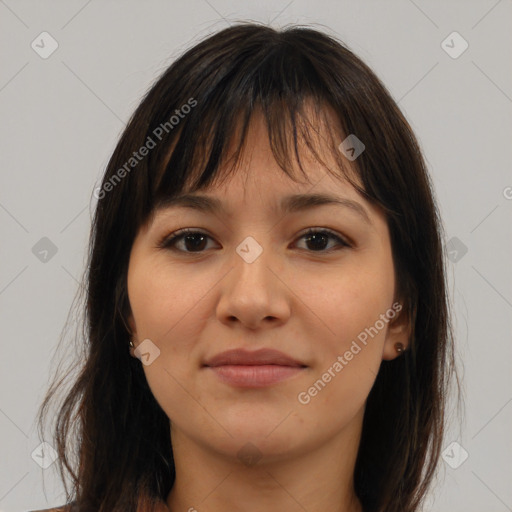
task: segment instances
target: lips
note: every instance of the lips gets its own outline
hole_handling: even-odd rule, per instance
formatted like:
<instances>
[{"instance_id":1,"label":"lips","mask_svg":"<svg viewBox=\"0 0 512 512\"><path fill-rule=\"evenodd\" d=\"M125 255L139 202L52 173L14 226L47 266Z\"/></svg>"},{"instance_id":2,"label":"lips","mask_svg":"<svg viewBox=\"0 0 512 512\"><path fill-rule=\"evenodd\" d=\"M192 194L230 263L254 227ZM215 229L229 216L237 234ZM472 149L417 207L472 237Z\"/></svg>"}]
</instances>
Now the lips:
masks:
<instances>
[{"instance_id":1,"label":"lips","mask_svg":"<svg viewBox=\"0 0 512 512\"><path fill-rule=\"evenodd\" d=\"M262 349L252 352L242 349L234 349L219 354L207 360L204 365L209 367L228 366L236 365L245 366L252 366L275 365L293 367L305 367L306 365L279 351L272 349Z\"/></svg>"},{"instance_id":2,"label":"lips","mask_svg":"<svg viewBox=\"0 0 512 512\"><path fill-rule=\"evenodd\" d=\"M207 360L204 365L205 369L211 371L220 381L231 386L243 388L260 388L279 383L301 373L307 366L295 359L283 353L273 349L262 349L252 352L242 349L236 349L221 353Z\"/></svg>"}]
</instances>

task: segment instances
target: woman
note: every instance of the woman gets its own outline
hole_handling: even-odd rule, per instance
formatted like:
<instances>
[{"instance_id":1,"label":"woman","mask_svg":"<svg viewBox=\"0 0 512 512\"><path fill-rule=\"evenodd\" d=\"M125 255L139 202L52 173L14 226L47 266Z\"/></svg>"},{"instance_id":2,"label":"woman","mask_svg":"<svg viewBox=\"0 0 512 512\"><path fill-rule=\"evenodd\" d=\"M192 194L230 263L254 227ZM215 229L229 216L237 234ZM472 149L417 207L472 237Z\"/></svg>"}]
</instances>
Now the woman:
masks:
<instances>
[{"instance_id":1,"label":"woman","mask_svg":"<svg viewBox=\"0 0 512 512\"><path fill-rule=\"evenodd\" d=\"M380 80L350 50L330 36L309 28L291 27L283 30L242 22L206 38L173 63L147 93L121 137L95 195L98 200L91 238L86 306L87 333L81 370L59 411L53 435L62 476L73 478L65 510L82 511L275 511L418 511L433 479L443 441L445 395L454 364L442 245L442 228L425 164L413 132ZM54 383L40 410L40 426L58 385ZM75 460L68 441L77 440Z\"/></svg>"}]
</instances>

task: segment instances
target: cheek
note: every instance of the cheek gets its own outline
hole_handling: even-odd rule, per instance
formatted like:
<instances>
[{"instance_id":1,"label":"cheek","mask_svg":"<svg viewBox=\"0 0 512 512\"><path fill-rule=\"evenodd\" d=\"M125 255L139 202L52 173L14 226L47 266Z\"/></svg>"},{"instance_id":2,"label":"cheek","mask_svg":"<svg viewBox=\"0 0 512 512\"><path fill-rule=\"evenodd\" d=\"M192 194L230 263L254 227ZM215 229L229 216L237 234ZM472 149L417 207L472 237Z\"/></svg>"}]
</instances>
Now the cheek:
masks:
<instances>
[{"instance_id":1,"label":"cheek","mask_svg":"<svg viewBox=\"0 0 512 512\"><path fill-rule=\"evenodd\" d=\"M206 320L205 314L201 314L201 301L215 284L215 280L211 273L199 276L196 269L194 274L187 269L174 269L157 261L154 265L146 265L142 267L133 267L128 274L128 291L131 307L139 338L145 337L163 341L170 337L186 340L185 331L196 332L202 325L201 317Z\"/></svg>"},{"instance_id":2,"label":"cheek","mask_svg":"<svg viewBox=\"0 0 512 512\"><path fill-rule=\"evenodd\" d=\"M320 287L313 292L305 286L304 293L309 293L309 305L321 318L321 323L316 318L315 323L323 327L316 334L310 325L309 337L315 340L315 364L310 375L294 398L299 407L298 411L307 426L313 431L317 428L323 432L333 434L358 413L364 405L378 373L381 362L387 323L380 323L375 331L375 325L392 304L393 292L393 275L389 276L376 271L347 273L331 279L328 285ZM325 421L326 417L330 418L329 422Z\"/></svg>"},{"instance_id":3,"label":"cheek","mask_svg":"<svg viewBox=\"0 0 512 512\"><path fill-rule=\"evenodd\" d=\"M148 338L159 348L159 355L151 364L142 366L153 396L172 421L181 418L184 410L190 411L194 406L194 401L190 397L199 394L193 381L197 367L192 363L191 355L206 321L201 300L212 286L209 282L213 280L211 275L204 280L190 277L187 272L178 271L158 261L151 264L133 265L128 274L128 291L132 313L134 317L138 341Z\"/></svg>"},{"instance_id":4,"label":"cheek","mask_svg":"<svg viewBox=\"0 0 512 512\"><path fill-rule=\"evenodd\" d=\"M356 336L366 328L372 326L389 308L393 302L394 288L394 280L393 269L377 263L374 267L358 265L354 265L317 279L312 283L310 279L296 280L294 290L303 300L309 311L311 316L316 318L321 329L328 336L323 339L336 340L342 344Z\"/></svg>"},{"instance_id":5,"label":"cheek","mask_svg":"<svg viewBox=\"0 0 512 512\"><path fill-rule=\"evenodd\" d=\"M314 315L309 315L320 330L315 334L313 326L309 325L309 337L315 340L315 365L307 382L302 388L302 401L297 395L296 400L301 403L308 421L314 422L314 417L324 417L327 409L331 410L334 425L338 426L352 417L364 404L379 371L389 318L386 314L393 303L394 287L394 273L391 257L354 260L324 278L317 280L315 287L303 280L300 292Z\"/></svg>"}]
</instances>

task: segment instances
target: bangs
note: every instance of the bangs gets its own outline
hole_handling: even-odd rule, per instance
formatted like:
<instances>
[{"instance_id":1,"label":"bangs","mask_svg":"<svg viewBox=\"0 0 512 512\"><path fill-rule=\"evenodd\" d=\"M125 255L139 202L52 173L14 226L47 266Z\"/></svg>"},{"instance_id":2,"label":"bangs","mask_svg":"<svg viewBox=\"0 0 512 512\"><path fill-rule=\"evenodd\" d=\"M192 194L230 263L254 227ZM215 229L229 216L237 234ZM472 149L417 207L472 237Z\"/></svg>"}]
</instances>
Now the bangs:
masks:
<instances>
[{"instance_id":1,"label":"bangs","mask_svg":"<svg viewBox=\"0 0 512 512\"><path fill-rule=\"evenodd\" d=\"M150 160L148 168L150 210L154 211L168 199L186 192L193 192L224 182L238 168L246 140L249 126L255 116L262 116L267 130L270 148L278 165L291 180L298 181L298 170L309 184L308 174L302 163L300 154L305 151L321 164L334 178L346 180L363 195L367 197L358 177L360 172L354 162L349 163L338 147L349 131L338 114L335 106L336 101L313 64L297 47L288 43L267 41L266 45L255 48L251 54L230 54L217 63L211 62L207 68L216 70L208 74L191 69L184 81L188 83L187 91L197 104L162 142ZM177 111L191 99L182 93L181 98L152 119L147 134L161 126L173 111Z\"/></svg>"}]
</instances>

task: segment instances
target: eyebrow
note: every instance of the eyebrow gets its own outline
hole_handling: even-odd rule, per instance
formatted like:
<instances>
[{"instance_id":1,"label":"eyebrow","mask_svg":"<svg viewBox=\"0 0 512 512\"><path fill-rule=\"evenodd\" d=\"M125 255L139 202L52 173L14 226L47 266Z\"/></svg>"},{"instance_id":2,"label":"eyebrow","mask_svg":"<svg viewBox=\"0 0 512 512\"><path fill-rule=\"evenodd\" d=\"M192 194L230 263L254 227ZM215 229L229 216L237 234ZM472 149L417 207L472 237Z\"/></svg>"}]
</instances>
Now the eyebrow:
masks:
<instances>
[{"instance_id":1,"label":"eyebrow","mask_svg":"<svg viewBox=\"0 0 512 512\"><path fill-rule=\"evenodd\" d=\"M284 213L293 213L306 210L325 205L333 205L348 208L359 215L365 222L371 225L370 217L366 209L358 202L348 199L325 193L315 193L313 194L300 194L285 196L280 200L279 210ZM166 198L159 201L156 207L157 210L177 207L186 208L213 214L220 212L226 214L226 208L220 199L204 195L190 194L184 194L179 196Z\"/></svg>"}]
</instances>

